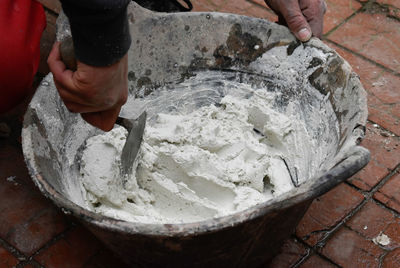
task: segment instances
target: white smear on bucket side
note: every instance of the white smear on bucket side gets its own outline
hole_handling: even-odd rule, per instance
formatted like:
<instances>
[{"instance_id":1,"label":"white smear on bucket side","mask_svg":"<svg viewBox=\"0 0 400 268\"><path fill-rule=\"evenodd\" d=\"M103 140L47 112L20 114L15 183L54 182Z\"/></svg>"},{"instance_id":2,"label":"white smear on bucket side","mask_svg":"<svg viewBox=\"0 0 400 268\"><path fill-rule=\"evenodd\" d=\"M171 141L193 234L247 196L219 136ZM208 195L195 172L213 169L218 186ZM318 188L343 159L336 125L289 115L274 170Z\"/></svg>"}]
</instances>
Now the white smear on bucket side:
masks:
<instances>
[{"instance_id":1,"label":"white smear on bucket side","mask_svg":"<svg viewBox=\"0 0 400 268\"><path fill-rule=\"evenodd\" d=\"M159 114L156 124L146 126L144 138L139 155L139 166L124 188L119 177L119 157L126 138L126 129L118 127L107 133L88 139L86 148L83 154L81 167L82 183L85 190L88 207L92 210L107 216L129 221L152 223L170 223L193 222L231 214L256 205L287 192L294 187L292 180L282 156L288 159L298 159L314 148L304 127L295 118L291 118L270 108L267 101L273 99L267 91L255 93L250 99L240 99L229 95L222 99L219 106L203 107L192 113L185 115L175 115ZM307 170L309 163L303 167L288 163L297 169L302 178L306 179L314 175Z\"/></svg>"}]
</instances>

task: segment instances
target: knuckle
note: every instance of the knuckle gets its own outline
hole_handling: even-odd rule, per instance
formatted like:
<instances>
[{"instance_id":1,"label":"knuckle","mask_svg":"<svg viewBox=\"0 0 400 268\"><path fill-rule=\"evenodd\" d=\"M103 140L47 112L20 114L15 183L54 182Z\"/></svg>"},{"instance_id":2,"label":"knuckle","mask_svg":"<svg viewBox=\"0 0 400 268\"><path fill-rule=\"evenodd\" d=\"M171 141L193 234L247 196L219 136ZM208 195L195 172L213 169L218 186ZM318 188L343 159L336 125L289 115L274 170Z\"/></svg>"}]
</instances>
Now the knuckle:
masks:
<instances>
[{"instance_id":1,"label":"knuckle","mask_svg":"<svg viewBox=\"0 0 400 268\"><path fill-rule=\"evenodd\" d=\"M121 106L125 104L127 102L128 98L128 92L127 88L125 88L118 93L120 94L113 94L111 95L106 99L104 104L108 107Z\"/></svg>"},{"instance_id":2,"label":"knuckle","mask_svg":"<svg viewBox=\"0 0 400 268\"><path fill-rule=\"evenodd\" d=\"M76 86L79 87L86 88L84 87L89 88L93 87L93 81L96 81L86 72L77 70L74 74L74 81Z\"/></svg>"},{"instance_id":3,"label":"knuckle","mask_svg":"<svg viewBox=\"0 0 400 268\"><path fill-rule=\"evenodd\" d=\"M315 0L315 2L313 4L311 9L310 9L312 14L310 15L316 16L320 16L324 14L326 10L326 4L324 0Z\"/></svg>"},{"instance_id":4,"label":"knuckle","mask_svg":"<svg viewBox=\"0 0 400 268\"><path fill-rule=\"evenodd\" d=\"M303 15L307 18L307 20L318 18L322 18L325 13L326 9L326 4L324 0L311 0L303 4L304 6L302 10Z\"/></svg>"},{"instance_id":5,"label":"knuckle","mask_svg":"<svg viewBox=\"0 0 400 268\"><path fill-rule=\"evenodd\" d=\"M302 28L306 27L306 23L305 19L303 15L298 13L290 13L292 14L288 14L287 18L285 19L290 29L297 31L301 29Z\"/></svg>"},{"instance_id":6,"label":"knuckle","mask_svg":"<svg viewBox=\"0 0 400 268\"><path fill-rule=\"evenodd\" d=\"M301 21L303 18L302 14L297 12L289 12L286 19L288 23L289 22L294 23Z\"/></svg>"},{"instance_id":7,"label":"knuckle","mask_svg":"<svg viewBox=\"0 0 400 268\"><path fill-rule=\"evenodd\" d=\"M74 80L73 83L73 85L74 91L79 92L79 95L83 98L87 100L88 100L92 99L96 97L96 92L97 92L95 88L82 83L78 80Z\"/></svg>"}]
</instances>

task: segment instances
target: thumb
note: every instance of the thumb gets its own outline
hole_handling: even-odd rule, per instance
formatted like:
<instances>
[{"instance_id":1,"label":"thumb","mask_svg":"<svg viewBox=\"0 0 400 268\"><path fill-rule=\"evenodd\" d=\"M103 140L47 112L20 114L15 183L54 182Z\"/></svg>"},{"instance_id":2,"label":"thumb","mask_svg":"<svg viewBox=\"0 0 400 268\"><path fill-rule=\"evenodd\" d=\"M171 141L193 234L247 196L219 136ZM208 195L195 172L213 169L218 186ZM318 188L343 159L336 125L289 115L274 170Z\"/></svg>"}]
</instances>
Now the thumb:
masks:
<instances>
[{"instance_id":1,"label":"thumb","mask_svg":"<svg viewBox=\"0 0 400 268\"><path fill-rule=\"evenodd\" d=\"M311 28L303 14L300 8L299 3L297 0L293 0L295 1L290 1L291 3L286 5L286 8L281 9L281 13L285 20L288 26L291 31L299 40L303 42L307 41L311 38L312 34Z\"/></svg>"}]
</instances>

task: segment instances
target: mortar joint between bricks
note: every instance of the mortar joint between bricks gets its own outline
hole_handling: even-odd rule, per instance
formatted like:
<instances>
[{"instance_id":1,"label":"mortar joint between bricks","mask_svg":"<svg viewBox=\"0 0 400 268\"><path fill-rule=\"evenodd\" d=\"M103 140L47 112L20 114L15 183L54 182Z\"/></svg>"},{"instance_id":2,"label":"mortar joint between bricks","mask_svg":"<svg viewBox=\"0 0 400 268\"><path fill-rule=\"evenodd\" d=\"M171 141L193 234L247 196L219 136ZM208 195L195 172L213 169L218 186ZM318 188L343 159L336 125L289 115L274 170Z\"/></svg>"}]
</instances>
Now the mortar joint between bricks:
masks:
<instances>
[{"instance_id":1,"label":"mortar joint between bricks","mask_svg":"<svg viewBox=\"0 0 400 268\"><path fill-rule=\"evenodd\" d=\"M15 268L23 268L27 265L30 265L34 267L35 268L46 268L34 260L29 260L31 261L25 261L19 262Z\"/></svg>"},{"instance_id":2,"label":"mortar joint between bricks","mask_svg":"<svg viewBox=\"0 0 400 268\"><path fill-rule=\"evenodd\" d=\"M369 119L366 121L368 122L373 125L374 125L374 127L379 129L381 132L385 131L383 132L388 132L391 137L400 138L400 136L395 133L394 133L388 129L387 129L375 122Z\"/></svg>"},{"instance_id":3,"label":"mortar joint between bricks","mask_svg":"<svg viewBox=\"0 0 400 268\"><path fill-rule=\"evenodd\" d=\"M25 255L16 248L10 244L5 240L1 238L0 239L0 246L1 246L8 251L15 257L20 261L23 261L28 259Z\"/></svg>"},{"instance_id":4,"label":"mortar joint between bricks","mask_svg":"<svg viewBox=\"0 0 400 268\"><path fill-rule=\"evenodd\" d=\"M343 25L359 13L362 12L363 6L362 6L357 10L355 11L346 18L341 22L330 30L327 33L323 34L322 38L323 40L327 40L330 41L327 38L335 31L340 27Z\"/></svg>"},{"instance_id":5,"label":"mortar joint between bricks","mask_svg":"<svg viewBox=\"0 0 400 268\"><path fill-rule=\"evenodd\" d=\"M328 36L324 36L324 41L326 41L329 43L331 43L348 52L372 64L398 77L400 77L400 73L393 70L389 68L366 57L361 54L350 49L338 43L327 38L326 37ZM372 122L371 120L370 122ZM329 33L330 35L330 32Z\"/></svg>"},{"instance_id":6,"label":"mortar joint between bricks","mask_svg":"<svg viewBox=\"0 0 400 268\"><path fill-rule=\"evenodd\" d=\"M361 2L362 5L361 12L365 13L374 14L384 14L389 17L391 16L390 11L393 10L400 11L400 9L397 7L389 4L376 2L376 0L371 0L367 2ZM394 17L394 18L399 19L398 17Z\"/></svg>"},{"instance_id":7,"label":"mortar joint between bricks","mask_svg":"<svg viewBox=\"0 0 400 268\"><path fill-rule=\"evenodd\" d=\"M311 247L300 238L295 235L293 235L294 239L299 242L306 248L307 252L307 253L294 264L290 267L292 268L296 268L301 267L302 263L303 264L310 258L314 255L316 255L335 266L340 268L340 265L337 264L325 256L321 254L316 250L312 247Z\"/></svg>"},{"instance_id":8,"label":"mortar joint between bricks","mask_svg":"<svg viewBox=\"0 0 400 268\"><path fill-rule=\"evenodd\" d=\"M333 235L335 233L343 226L344 226L346 222L358 212L368 201L370 199L364 198L362 202L355 208L351 211L340 221L334 226L328 230L321 240L316 243L312 248L317 252L319 252L318 248L319 249L324 247L328 241Z\"/></svg>"},{"instance_id":9,"label":"mortar joint between bricks","mask_svg":"<svg viewBox=\"0 0 400 268\"><path fill-rule=\"evenodd\" d=\"M49 248L57 242L62 239L70 232L75 229L75 225L72 224L68 226L67 227L64 231L60 233L55 236L42 247L40 248L29 257L28 261L30 261L34 260L33 258Z\"/></svg>"},{"instance_id":10,"label":"mortar joint between bricks","mask_svg":"<svg viewBox=\"0 0 400 268\"><path fill-rule=\"evenodd\" d=\"M400 163L392 170L378 183L370 190L370 194L371 194L370 198L372 198L375 193L392 177L397 173L399 173L400 169Z\"/></svg>"},{"instance_id":11,"label":"mortar joint between bricks","mask_svg":"<svg viewBox=\"0 0 400 268\"><path fill-rule=\"evenodd\" d=\"M304 246L306 250L306 254L300 258L297 262L292 265L291 268L296 268L298 267L306 261L311 256L315 253L313 249L306 243L301 239L295 235L292 235L293 239L298 242Z\"/></svg>"},{"instance_id":12,"label":"mortar joint between bricks","mask_svg":"<svg viewBox=\"0 0 400 268\"><path fill-rule=\"evenodd\" d=\"M385 251L379 258L378 268L384 267L383 266L383 262L386 256L389 252L392 252L390 251Z\"/></svg>"}]
</instances>

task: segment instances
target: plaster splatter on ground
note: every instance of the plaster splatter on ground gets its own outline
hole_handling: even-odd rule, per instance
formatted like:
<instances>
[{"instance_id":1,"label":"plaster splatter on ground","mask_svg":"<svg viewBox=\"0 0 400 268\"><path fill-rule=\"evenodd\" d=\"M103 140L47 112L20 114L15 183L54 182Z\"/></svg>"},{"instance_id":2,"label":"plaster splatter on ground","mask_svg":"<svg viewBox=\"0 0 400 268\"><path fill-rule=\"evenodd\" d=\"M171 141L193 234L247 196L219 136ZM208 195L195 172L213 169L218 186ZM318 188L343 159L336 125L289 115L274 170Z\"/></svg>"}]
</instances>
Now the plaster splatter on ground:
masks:
<instances>
[{"instance_id":1,"label":"plaster splatter on ground","mask_svg":"<svg viewBox=\"0 0 400 268\"><path fill-rule=\"evenodd\" d=\"M385 246L389 245L391 242L390 238L386 235L386 234L382 233L376 237L372 239L373 242L378 245Z\"/></svg>"}]
</instances>

